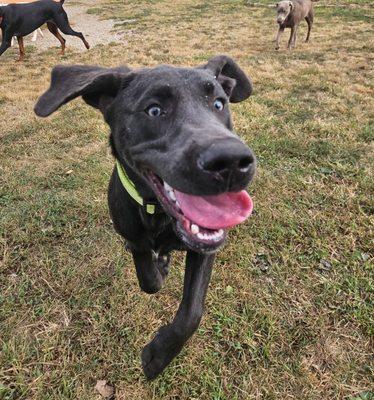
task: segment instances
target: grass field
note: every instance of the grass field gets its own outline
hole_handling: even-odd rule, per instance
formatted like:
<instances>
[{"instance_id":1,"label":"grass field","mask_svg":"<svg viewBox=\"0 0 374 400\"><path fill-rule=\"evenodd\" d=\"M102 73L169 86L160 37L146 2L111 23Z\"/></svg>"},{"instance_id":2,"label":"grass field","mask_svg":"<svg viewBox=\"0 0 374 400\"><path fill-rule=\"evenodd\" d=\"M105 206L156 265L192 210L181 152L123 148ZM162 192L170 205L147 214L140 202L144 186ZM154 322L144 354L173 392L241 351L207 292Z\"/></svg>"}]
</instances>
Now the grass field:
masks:
<instances>
[{"instance_id":1,"label":"grass field","mask_svg":"<svg viewBox=\"0 0 374 400\"><path fill-rule=\"evenodd\" d=\"M285 51L287 32L279 52L273 51L276 28L269 0L253 6L241 0L139 0L93 0L88 12L116 20L117 29L124 31L126 43L99 46L85 53L71 51L61 58L55 48L38 55L30 46L25 64L14 63L16 48L1 56L0 71L0 400L101 399L94 387L98 379L105 379L116 388L116 399L276 400L373 399L373 220L374 8L370 0L319 2L311 44L305 44L306 24L302 25L296 51ZM50 70L57 63L88 63L112 66L125 63L135 67L160 64L196 65L219 53L232 55L253 79L255 92L248 101L232 106L235 128L258 155L258 177L249 190L255 201L255 213L247 223L233 230L226 248L218 256L208 297L206 311L200 329L163 375L151 383L145 380L140 369L140 351L157 329L171 319L181 296L183 272L183 254L176 254L168 281L159 294L150 297L139 290L131 258L110 225L105 192L114 161L108 151L108 129L101 116L78 99L45 121L35 117L32 110L36 99L48 85Z\"/></svg>"}]
</instances>

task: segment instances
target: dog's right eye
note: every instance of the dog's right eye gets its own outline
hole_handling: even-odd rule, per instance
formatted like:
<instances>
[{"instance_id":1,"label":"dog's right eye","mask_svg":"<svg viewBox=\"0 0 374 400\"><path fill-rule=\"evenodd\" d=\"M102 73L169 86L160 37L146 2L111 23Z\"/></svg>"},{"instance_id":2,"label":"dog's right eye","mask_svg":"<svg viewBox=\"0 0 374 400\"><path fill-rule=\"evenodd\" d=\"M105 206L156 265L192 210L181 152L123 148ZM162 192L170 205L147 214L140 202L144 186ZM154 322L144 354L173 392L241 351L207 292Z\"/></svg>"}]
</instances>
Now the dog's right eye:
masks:
<instances>
[{"instance_id":1,"label":"dog's right eye","mask_svg":"<svg viewBox=\"0 0 374 400\"><path fill-rule=\"evenodd\" d=\"M155 104L150 106L145 110L148 115L152 117L158 117L164 114L164 113L161 107Z\"/></svg>"}]
</instances>

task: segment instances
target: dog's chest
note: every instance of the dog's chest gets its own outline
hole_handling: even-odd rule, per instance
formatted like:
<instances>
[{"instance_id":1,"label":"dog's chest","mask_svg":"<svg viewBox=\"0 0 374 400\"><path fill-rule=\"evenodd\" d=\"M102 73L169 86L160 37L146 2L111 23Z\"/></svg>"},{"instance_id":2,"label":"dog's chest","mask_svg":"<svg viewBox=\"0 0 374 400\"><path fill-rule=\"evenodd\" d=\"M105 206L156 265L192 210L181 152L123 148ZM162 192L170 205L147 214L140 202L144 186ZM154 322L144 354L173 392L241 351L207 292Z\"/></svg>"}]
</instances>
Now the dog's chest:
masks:
<instances>
[{"instance_id":1,"label":"dog's chest","mask_svg":"<svg viewBox=\"0 0 374 400\"><path fill-rule=\"evenodd\" d=\"M163 253L173 250L186 250L186 248L182 241L178 238L172 226L171 218L164 213L160 214L152 215L148 214L146 211L142 210L140 214L143 225L144 226L148 241L151 245L151 246L155 251L159 251Z\"/></svg>"}]
</instances>

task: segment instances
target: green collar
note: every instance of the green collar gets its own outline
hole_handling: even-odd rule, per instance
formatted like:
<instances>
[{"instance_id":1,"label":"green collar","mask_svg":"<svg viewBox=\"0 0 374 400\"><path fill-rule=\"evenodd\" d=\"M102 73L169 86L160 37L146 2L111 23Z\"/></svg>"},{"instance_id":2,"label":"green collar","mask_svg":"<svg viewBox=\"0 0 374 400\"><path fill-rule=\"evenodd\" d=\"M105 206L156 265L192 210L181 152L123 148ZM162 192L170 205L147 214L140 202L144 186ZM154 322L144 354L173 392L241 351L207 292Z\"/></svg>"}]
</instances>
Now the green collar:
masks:
<instances>
[{"instance_id":1,"label":"green collar","mask_svg":"<svg viewBox=\"0 0 374 400\"><path fill-rule=\"evenodd\" d=\"M123 186L130 196L139 204L144 207L145 207L147 213L152 214L156 213L155 212L156 206L153 204L146 203L140 195L137 190L134 183L128 176L125 170L118 160L116 160L117 172L119 176L121 182Z\"/></svg>"}]
</instances>

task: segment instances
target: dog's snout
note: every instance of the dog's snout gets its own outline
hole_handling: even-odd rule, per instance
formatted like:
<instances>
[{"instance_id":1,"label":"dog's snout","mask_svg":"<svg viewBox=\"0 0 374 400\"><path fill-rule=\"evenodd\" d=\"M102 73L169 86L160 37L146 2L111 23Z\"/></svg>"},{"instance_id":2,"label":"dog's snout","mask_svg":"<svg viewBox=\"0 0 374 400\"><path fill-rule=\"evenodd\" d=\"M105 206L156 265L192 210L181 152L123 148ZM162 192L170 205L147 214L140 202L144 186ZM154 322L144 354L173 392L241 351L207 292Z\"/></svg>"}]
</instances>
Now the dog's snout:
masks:
<instances>
[{"instance_id":1,"label":"dog's snout","mask_svg":"<svg viewBox=\"0 0 374 400\"><path fill-rule=\"evenodd\" d=\"M214 143L201 153L199 159L199 165L205 172L217 175L218 173L222 178L247 175L248 174L253 175L255 164L255 158L252 152L248 147L238 140L227 140L229 141L222 140Z\"/></svg>"}]
</instances>

